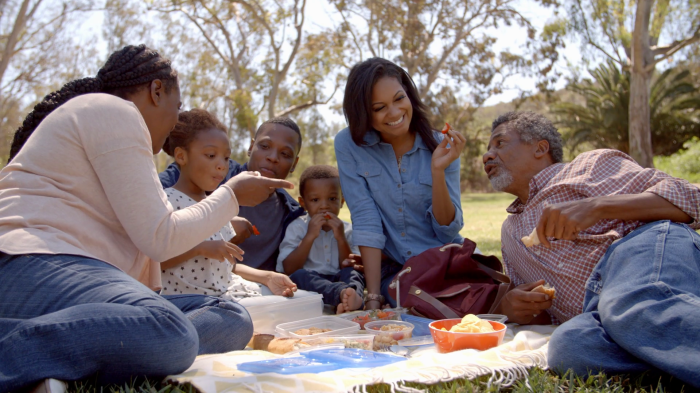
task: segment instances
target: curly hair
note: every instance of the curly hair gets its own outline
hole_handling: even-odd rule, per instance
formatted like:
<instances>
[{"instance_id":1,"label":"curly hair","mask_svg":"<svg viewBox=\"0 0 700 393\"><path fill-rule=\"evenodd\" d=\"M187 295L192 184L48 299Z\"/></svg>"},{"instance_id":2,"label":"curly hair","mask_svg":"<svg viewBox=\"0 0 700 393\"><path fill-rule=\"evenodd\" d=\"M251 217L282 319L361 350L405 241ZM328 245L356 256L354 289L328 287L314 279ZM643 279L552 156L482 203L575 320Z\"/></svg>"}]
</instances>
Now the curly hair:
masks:
<instances>
[{"instance_id":1,"label":"curly hair","mask_svg":"<svg viewBox=\"0 0 700 393\"><path fill-rule=\"evenodd\" d=\"M519 134L522 141L528 144L532 144L536 141L545 140L549 143L549 151L552 158L555 163L559 163L563 161L563 141L561 135L551 121L544 116L530 111L522 112L509 112L501 115L492 122L492 132L499 126L506 123L510 123Z\"/></svg>"},{"instance_id":2,"label":"curly hair","mask_svg":"<svg viewBox=\"0 0 700 393\"><path fill-rule=\"evenodd\" d=\"M196 137L199 132L216 129L220 130L226 134L226 127L211 113L202 109L195 108L188 111L180 112L178 116L178 122L167 138L163 147L163 151L170 156L174 156L174 152L176 147L187 149L189 145Z\"/></svg>"},{"instance_id":3,"label":"curly hair","mask_svg":"<svg viewBox=\"0 0 700 393\"><path fill-rule=\"evenodd\" d=\"M177 72L171 68L171 61L163 57L156 51L148 48L144 45L133 46L129 45L111 54L105 64L99 71L96 77L91 77L75 80L67 83L59 90L51 93L44 97L42 101L37 104L25 119L14 135L10 151L9 162L13 159L40 123L54 110L76 96L91 93L105 93L124 98L140 90L156 79L164 80L166 93L177 84Z\"/></svg>"},{"instance_id":4,"label":"curly hair","mask_svg":"<svg viewBox=\"0 0 700 393\"><path fill-rule=\"evenodd\" d=\"M302 198L304 197L306 181L310 180L317 179L339 179L339 174L338 169L332 166L328 165L314 165L305 169L300 178L299 192Z\"/></svg>"},{"instance_id":5,"label":"curly hair","mask_svg":"<svg viewBox=\"0 0 700 393\"><path fill-rule=\"evenodd\" d=\"M413 107L413 115L408 129L419 134L432 153L438 145L433 129L428 118L428 109L422 101L413 80L407 72L393 62L382 58L374 57L353 66L348 77L343 103L343 110L352 138L356 145L361 146L364 142L364 137L367 132L372 129L371 119L372 107L372 89L378 80L385 77L395 77L404 89Z\"/></svg>"},{"instance_id":6,"label":"curly hair","mask_svg":"<svg viewBox=\"0 0 700 393\"><path fill-rule=\"evenodd\" d=\"M296 122L294 122L291 118L285 117L275 117L262 123L261 125L257 130L255 134L255 138L257 139L257 135L260 131L263 126L267 124L278 124L289 128L294 131L298 136L297 151L297 155L301 149L302 143L302 135L299 127Z\"/></svg>"}]
</instances>

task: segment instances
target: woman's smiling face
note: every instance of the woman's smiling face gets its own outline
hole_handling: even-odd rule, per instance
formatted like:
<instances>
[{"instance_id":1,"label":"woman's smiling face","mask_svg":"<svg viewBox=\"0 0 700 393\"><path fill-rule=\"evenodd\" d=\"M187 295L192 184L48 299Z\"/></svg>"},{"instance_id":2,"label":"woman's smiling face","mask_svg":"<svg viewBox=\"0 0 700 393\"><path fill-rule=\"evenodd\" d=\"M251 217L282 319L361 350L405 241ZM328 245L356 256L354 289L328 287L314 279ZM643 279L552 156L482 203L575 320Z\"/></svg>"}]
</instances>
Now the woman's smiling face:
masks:
<instances>
[{"instance_id":1,"label":"woman's smiling face","mask_svg":"<svg viewBox=\"0 0 700 393\"><path fill-rule=\"evenodd\" d=\"M372 89L371 115L373 128L385 137L395 137L402 136L409 133L409 127L412 117L413 107L403 87L395 77L384 77L376 81Z\"/></svg>"}]
</instances>

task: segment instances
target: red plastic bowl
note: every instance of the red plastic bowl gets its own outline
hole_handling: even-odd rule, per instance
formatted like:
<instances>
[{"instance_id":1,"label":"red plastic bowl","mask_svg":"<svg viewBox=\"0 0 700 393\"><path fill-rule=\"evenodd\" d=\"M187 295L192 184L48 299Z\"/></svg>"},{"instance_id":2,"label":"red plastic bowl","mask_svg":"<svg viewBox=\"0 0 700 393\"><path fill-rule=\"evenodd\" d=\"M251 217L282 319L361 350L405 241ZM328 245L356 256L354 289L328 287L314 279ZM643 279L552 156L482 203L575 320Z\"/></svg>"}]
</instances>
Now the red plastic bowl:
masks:
<instances>
[{"instance_id":1,"label":"red plastic bowl","mask_svg":"<svg viewBox=\"0 0 700 393\"><path fill-rule=\"evenodd\" d=\"M446 353L464 349L469 349L486 350L497 346L501 344L505 335L507 328L504 324L493 321L488 321L496 331L487 333L460 333L448 331L451 327L460 323L462 319L447 319L435 321L430 324L430 331L439 353ZM443 328L447 329L447 331L440 330Z\"/></svg>"}]
</instances>

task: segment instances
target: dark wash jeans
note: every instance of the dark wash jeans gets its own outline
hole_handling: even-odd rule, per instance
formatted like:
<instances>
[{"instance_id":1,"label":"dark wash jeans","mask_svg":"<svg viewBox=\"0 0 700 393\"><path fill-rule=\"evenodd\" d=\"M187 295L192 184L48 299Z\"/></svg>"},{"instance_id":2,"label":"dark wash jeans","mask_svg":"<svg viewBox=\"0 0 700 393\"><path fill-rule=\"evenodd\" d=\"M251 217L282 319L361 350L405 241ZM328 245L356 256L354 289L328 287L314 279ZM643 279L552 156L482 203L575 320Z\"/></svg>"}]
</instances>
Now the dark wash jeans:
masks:
<instances>
[{"instance_id":1,"label":"dark wash jeans","mask_svg":"<svg viewBox=\"0 0 700 393\"><path fill-rule=\"evenodd\" d=\"M166 299L113 266L98 260L72 255L29 254L13 256L0 253L0 393L28 387L44 379L78 380L96 375L99 384L128 382L131 378L147 376L155 378L182 372L190 366L198 354L224 352L244 348L252 334L252 323L246 310L238 304L211 297L198 295L174 295Z\"/></svg>"},{"instance_id":2,"label":"dark wash jeans","mask_svg":"<svg viewBox=\"0 0 700 393\"><path fill-rule=\"evenodd\" d=\"M299 289L316 292L323 294L323 303L329 305L336 307L341 303L340 295L343 290L349 287L353 287L362 298L365 286L364 275L350 267L342 268L336 275L326 275L317 273L317 272L304 269L300 269L290 275L290 279L297 285Z\"/></svg>"},{"instance_id":3,"label":"dark wash jeans","mask_svg":"<svg viewBox=\"0 0 700 393\"><path fill-rule=\"evenodd\" d=\"M582 375L603 370L609 373L635 373L656 369L666 372L695 387L700 387L700 273L700 235L685 225L660 221L644 225L611 245L604 256L594 269L586 285L583 313L567 321L554 331L548 346L548 362L550 368L563 372L570 368L577 374Z\"/></svg>"}]
</instances>

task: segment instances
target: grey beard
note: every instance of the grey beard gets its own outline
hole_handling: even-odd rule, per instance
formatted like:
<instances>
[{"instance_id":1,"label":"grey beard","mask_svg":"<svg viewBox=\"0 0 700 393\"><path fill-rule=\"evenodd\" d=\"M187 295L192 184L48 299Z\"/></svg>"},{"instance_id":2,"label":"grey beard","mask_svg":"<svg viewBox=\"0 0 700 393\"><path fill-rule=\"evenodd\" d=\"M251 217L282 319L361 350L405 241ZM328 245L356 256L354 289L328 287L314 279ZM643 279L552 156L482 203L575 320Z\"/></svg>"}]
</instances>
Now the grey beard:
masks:
<instances>
[{"instance_id":1,"label":"grey beard","mask_svg":"<svg viewBox=\"0 0 700 393\"><path fill-rule=\"evenodd\" d=\"M497 191L502 191L506 188L511 185L514 179L510 171L503 167L499 165L499 172L497 175L493 176L489 179L493 188Z\"/></svg>"}]
</instances>

